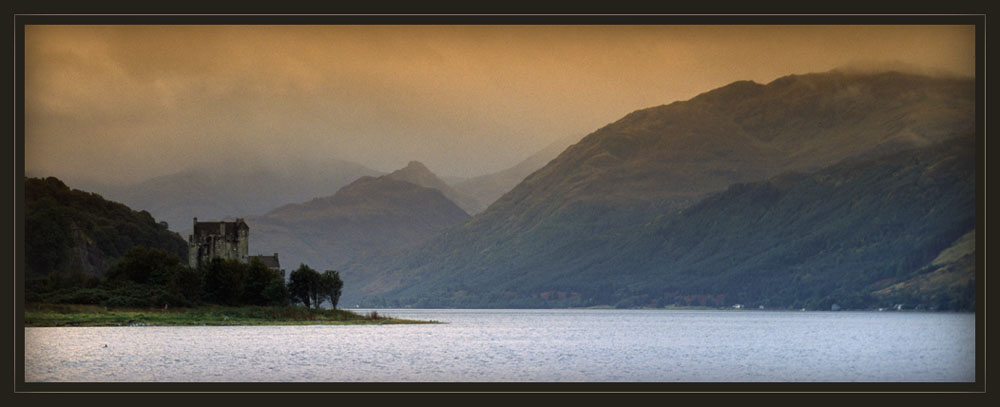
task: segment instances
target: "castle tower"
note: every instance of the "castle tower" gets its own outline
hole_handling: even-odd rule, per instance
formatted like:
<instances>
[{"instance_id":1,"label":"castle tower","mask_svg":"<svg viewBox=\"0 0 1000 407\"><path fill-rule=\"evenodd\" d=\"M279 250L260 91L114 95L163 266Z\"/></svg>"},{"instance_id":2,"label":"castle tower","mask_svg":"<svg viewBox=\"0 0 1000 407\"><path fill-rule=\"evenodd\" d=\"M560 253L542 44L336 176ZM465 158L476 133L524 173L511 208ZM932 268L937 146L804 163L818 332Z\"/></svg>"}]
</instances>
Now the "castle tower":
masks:
<instances>
[{"instance_id":1,"label":"castle tower","mask_svg":"<svg viewBox=\"0 0 1000 407\"><path fill-rule=\"evenodd\" d=\"M244 263L248 263L248 243L249 227L242 218L238 218L233 222L199 222L197 218L194 218L193 234L189 236L189 266L196 268L214 258L219 258L235 260Z\"/></svg>"}]
</instances>

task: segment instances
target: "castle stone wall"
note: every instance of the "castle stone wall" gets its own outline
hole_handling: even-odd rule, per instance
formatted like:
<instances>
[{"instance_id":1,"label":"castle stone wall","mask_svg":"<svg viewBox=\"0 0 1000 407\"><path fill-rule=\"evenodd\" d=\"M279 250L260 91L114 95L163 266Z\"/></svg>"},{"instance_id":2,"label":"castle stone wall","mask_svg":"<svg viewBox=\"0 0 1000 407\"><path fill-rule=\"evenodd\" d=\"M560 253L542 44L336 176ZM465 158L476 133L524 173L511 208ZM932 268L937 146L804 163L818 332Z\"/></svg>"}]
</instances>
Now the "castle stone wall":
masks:
<instances>
[{"instance_id":1,"label":"castle stone wall","mask_svg":"<svg viewBox=\"0 0 1000 407\"><path fill-rule=\"evenodd\" d=\"M193 234L189 236L189 255L188 262L191 267L197 267L210 261L214 258L230 259L244 263L248 263L248 247L249 229L243 219L238 219L234 222L198 222L197 218L194 218L194 229Z\"/></svg>"}]
</instances>

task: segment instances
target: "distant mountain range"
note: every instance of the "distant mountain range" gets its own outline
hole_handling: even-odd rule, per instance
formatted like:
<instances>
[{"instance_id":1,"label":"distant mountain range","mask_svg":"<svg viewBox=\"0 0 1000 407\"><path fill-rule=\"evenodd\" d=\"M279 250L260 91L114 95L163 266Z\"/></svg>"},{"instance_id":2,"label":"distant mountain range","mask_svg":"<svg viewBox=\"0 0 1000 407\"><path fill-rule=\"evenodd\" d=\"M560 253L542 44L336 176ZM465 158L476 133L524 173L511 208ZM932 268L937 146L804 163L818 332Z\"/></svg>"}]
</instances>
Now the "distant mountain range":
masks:
<instances>
[{"instance_id":1,"label":"distant mountain range","mask_svg":"<svg viewBox=\"0 0 1000 407\"><path fill-rule=\"evenodd\" d=\"M302 203L285 205L259 216L245 218L250 228L250 251L254 254L278 253L284 267L290 270L303 263L320 270L333 269L370 251L416 243L469 219L469 215L444 195L441 190L419 184L448 187L420 162L411 162L407 167L380 177L362 177L331 195Z\"/></svg>"},{"instance_id":2,"label":"distant mountain range","mask_svg":"<svg viewBox=\"0 0 1000 407\"><path fill-rule=\"evenodd\" d=\"M171 230L182 232L191 229L194 216L206 220L261 214L287 203L304 201L316 197L328 195L363 176L377 176L383 173L350 162L331 159L323 165L300 168L294 174L265 169L250 171L225 171L191 170L153 178L137 184L123 187L94 185L89 187L109 199L121 202L131 207L148 211L156 218L167 222Z\"/></svg>"},{"instance_id":3,"label":"distant mountain range","mask_svg":"<svg viewBox=\"0 0 1000 407\"><path fill-rule=\"evenodd\" d=\"M385 174L351 162L332 159L322 165L300 169L293 174L262 168L250 171L216 171L192 169L153 178L135 184L120 186L84 181L75 182L75 187L99 193L106 198L124 203L131 207L148 211L158 219L167 222L172 231L188 232L195 216L205 219L220 219L262 214L284 204L300 202L330 194L363 176L379 176ZM422 171L409 171L406 167L395 172L394 178L439 190L470 215L479 213L531 173L540 168L580 137L576 136L560 139L511 168L495 173L468 179L456 179L454 188L436 176L432 179L420 179L421 174L431 172L424 167ZM424 165L415 161L409 164Z\"/></svg>"},{"instance_id":4,"label":"distant mountain range","mask_svg":"<svg viewBox=\"0 0 1000 407\"><path fill-rule=\"evenodd\" d=\"M290 262L304 262L313 266L331 268L370 250L419 241L439 231L442 224L450 226L469 217L448 212L453 203L466 212L477 212L489 204L449 186L419 162L415 161L375 182L370 182L371 175L380 173L352 163L332 159L325 167L306 169L299 175L284 174L276 171L260 169L251 172L188 170L123 187L82 182L106 197L151 214L186 235L195 214L202 219L232 220L237 217L247 217L254 225L250 249L259 254L279 253L286 266L295 267ZM489 200L502 192L496 188L511 188L515 183L510 177L541 166L538 158L557 154L553 147L565 141L559 141L495 178L509 180L485 189ZM332 218L355 219L357 214L343 206L345 197L367 195L369 207L355 206L354 210L368 212L368 222L354 222L355 229L316 230L316 225L328 225ZM430 212L419 212L428 201L448 214L443 223ZM443 202L431 192L390 181L395 180L439 191L446 198ZM348 178L357 181L336 199L329 195L348 183ZM362 228L375 227L387 227L385 235L363 232ZM418 210L402 221L399 216L410 209ZM391 208L388 212L372 215L373 211ZM300 204L291 203L306 201L317 196L327 196Z\"/></svg>"},{"instance_id":5,"label":"distant mountain range","mask_svg":"<svg viewBox=\"0 0 1000 407\"><path fill-rule=\"evenodd\" d=\"M737 301L787 307L808 303L814 307L833 297L865 295L876 287L865 286L869 276L890 282L916 271L972 229L974 190L957 180L974 180L973 167L946 166L948 172L921 184L943 158L932 155L936 148L914 150L975 133L975 85L972 79L945 79L898 73L861 74L835 72L786 76L765 85L745 81L733 83L683 102L636 111L582 139L525 179L476 217L416 246L370 254L343 267L345 303L403 306L489 306L608 305L637 306L691 301L682 298L712 298L710 302L724 304ZM852 199L869 202L895 186L912 212L894 215L896 207L881 205L818 210L812 214L795 212L796 206L767 212L776 222L751 227L758 218L723 216L748 213L761 204L748 195L731 192L716 196L728 210L700 221L668 220L712 202L703 200L736 184L760 181L788 172L807 174L785 202L820 206L841 190L806 186L825 183L810 177L842 171L853 164L861 166L846 179ZM790 248L802 244L792 232L809 235L810 230L830 231L809 249L838 253L840 264L851 264L857 271L849 275L844 267L810 270L833 260L812 263ZM886 156L905 164L910 153L925 156L926 168L904 176L877 163ZM879 219L903 219L917 223L902 229L923 235L894 236L900 224L881 232L858 228ZM739 236L749 250L772 250L785 246L784 257L762 258L758 269L750 259L757 253L741 251L724 243ZM764 265L777 267L778 279L760 278ZM718 242L693 252L680 249L699 241ZM761 280L785 291L775 293L753 283ZM938 225L924 211L947 213ZM658 236L636 232L648 227L661 228ZM893 248L878 261L878 245ZM838 278L851 278L851 284L831 284ZM659 250L635 252L631 249L664 246ZM938 194L924 190L924 186L950 192ZM686 257L662 263L662 256ZM850 228L844 219L857 219ZM708 277L721 272L727 277Z\"/></svg>"}]
</instances>

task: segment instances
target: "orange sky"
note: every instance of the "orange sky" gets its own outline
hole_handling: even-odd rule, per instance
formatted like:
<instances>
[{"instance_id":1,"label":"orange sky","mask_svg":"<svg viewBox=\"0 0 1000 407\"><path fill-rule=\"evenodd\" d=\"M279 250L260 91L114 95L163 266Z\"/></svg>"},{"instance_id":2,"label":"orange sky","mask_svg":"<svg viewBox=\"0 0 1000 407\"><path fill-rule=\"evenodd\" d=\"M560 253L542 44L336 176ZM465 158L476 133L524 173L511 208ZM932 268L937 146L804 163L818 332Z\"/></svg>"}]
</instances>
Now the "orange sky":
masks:
<instances>
[{"instance_id":1,"label":"orange sky","mask_svg":"<svg viewBox=\"0 0 1000 407\"><path fill-rule=\"evenodd\" d=\"M764 83L788 74L819 72L850 64L893 64L931 73L974 74L974 26L30 26L26 28L26 117L25 164L28 174L122 182L133 182L190 168L240 168L258 165L291 170L300 162L314 162L334 157L388 172L417 159L440 175L473 176L505 169L553 141L571 134L585 135L637 109L683 100L733 81L748 79Z\"/></svg>"}]
</instances>

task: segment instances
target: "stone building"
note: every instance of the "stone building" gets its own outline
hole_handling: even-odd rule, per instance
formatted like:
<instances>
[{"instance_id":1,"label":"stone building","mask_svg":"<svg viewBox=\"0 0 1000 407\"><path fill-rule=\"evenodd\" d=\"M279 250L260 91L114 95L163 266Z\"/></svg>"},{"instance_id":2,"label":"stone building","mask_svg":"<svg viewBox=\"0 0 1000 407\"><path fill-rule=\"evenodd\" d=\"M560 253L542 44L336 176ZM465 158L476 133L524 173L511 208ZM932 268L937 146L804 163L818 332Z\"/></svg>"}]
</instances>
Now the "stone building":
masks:
<instances>
[{"instance_id":1,"label":"stone building","mask_svg":"<svg viewBox=\"0 0 1000 407\"><path fill-rule=\"evenodd\" d=\"M281 269L280 263L278 257L278 253L274 253L273 256L258 255L249 257L249 261L259 260L263 264L271 270L278 272L284 279L285 275L285 270Z\"/></svg>"},{"instance_id":2,"label":"stone building","mask_svg":"<svg viewBox=\"0 0 1000 407\"><path fill-rule=\"evenodd\" d=\"M189 266L196 268L214 258L219 258L235 260L244 263L248 263L248 243L249 227L241 217L232 222L198 222L198 218L194 218L194 225L193 234L189 236Z\"/></svg>"}]
</instances>

